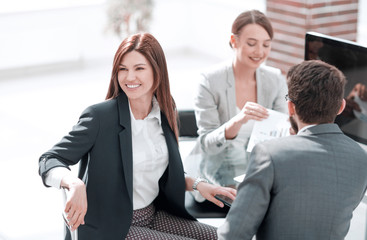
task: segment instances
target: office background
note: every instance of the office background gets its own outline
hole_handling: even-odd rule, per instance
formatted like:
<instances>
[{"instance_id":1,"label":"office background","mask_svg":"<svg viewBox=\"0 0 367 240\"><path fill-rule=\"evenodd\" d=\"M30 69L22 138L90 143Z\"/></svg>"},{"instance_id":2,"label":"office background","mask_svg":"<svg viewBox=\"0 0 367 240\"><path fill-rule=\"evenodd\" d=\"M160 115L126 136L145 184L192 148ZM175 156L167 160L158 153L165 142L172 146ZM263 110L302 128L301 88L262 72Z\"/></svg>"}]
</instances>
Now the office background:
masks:
<instances>
[{"instance_id":1,"label":"office background","mask_svg":"<svg viewBox=\"0 0 367 240\"><path fill-rule=\"evenodd\" d=\"M77 121L80 114L87 106L104 100L109 81L113 57L121 39L111 32L106 31L108 0L49 1L41 0L28 1L24 0L5 1L1 0L0 5L0 187L0 240L61 240L63 231L61 214L62 206L61 193L55 189L45 189L37 172L39 155L48 149L70 130ZM266 12L266 1L236 0L155 0L150 25L150 32L157 37L165 51L168 63L172 92L179 109L192 109L193 88L200 72L207 67L232 57L228 43L231 25L235 17L241 12L248 9L257 9ZM348 239L364 239L366 206L361 204L356 211ZM359 0L359 9L357 42L367 46L367 0Z\"/></svg>"}]
</instances>

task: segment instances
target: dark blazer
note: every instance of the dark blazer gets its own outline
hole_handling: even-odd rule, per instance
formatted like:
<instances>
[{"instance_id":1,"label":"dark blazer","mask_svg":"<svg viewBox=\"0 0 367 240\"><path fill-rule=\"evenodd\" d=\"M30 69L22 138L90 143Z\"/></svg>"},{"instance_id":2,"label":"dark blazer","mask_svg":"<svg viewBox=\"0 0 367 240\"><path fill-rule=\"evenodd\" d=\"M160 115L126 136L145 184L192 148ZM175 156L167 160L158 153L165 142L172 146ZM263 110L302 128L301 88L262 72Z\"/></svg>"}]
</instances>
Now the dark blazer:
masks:
<instances>
[{"instance_id":1,"label":"dark blazer","mask_svg":"<svg viewBox=\"0 0 367 240\"><path fill-rule=\"evenodd\" d=\"M132 190L133 186L132 171L132 145L130 113L126 95L122 93L116 98L88 107L82 114L78 122L73 128L71 132L52 148L40 157L39 172L44 182L45 173L55 167L67 167L76 164L80 161L79 177L86 183L88 204L88 209L85 218L85 224L78 227L79 240L108 239L115 240L124 238L128 233L132 218L133 208ZM162 121L162 127L165 137L169 154L169 162L168 167L159 181L160 192L154 203L157 209L163 209L178 216L189 219L194 219L186 210L184 206L185 196L185 183L183 167L178 148L178 144L165 116L161 113ZM67 235L64 239L71 239Z\"/></svg>"}]
</instances>

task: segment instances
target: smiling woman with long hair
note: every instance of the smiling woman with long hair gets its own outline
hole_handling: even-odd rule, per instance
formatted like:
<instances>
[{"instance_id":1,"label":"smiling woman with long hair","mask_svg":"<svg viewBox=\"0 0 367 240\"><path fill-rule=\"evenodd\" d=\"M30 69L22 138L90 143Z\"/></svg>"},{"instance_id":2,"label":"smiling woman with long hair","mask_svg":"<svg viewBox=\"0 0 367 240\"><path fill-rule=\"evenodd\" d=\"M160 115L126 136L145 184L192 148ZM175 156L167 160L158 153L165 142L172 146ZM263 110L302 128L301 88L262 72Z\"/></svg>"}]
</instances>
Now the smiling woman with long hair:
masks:
<instances>
[{"instance_id":1,"label":"smiling woman with long hair","mask_svg":"<svg viewBox=\"0 0 367 240\"><path fill-rule=\"evenodd\" d=\"M126 239L217 239L216 228L198 222L184 209L185 190L191 191L196 188L204 197L220 206L224 205L213 197L219 193L234 199L236 194L235 190L212 185L200 179L194 179L184 175L182 163L178 148L177 124L175 104L170 91L166 60L161 46L151 34L144 33L130 36L121 43L115 55L109 89L105 101L88 107L81 115L78 123L73 128L71 132L52 148L40 157L39 172L46 186L61 187L70 190L70 197L67 201L65 208L68 224L72 231L78 229L79 240ZM74 177L69 170L69 166L80 163L79 177ZM71 239L68 231L65 239Z\"/></svg>"}]
</instances>

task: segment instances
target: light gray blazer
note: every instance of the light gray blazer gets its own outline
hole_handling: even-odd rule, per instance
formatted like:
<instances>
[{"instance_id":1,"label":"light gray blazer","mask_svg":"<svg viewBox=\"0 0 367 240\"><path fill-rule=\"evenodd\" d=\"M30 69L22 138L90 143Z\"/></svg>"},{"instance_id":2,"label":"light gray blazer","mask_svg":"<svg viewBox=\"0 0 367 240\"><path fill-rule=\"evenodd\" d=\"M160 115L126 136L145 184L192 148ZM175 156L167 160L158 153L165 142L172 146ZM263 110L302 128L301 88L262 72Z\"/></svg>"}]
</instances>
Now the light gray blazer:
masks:
<instances>
[{"instance_id":1,"label":"light gray blazer","mask_svg":"<svg viewBox=\"0 0 367 240\"><path fill-rule=\"evenodd\" d=\"M225 127L224 124L237 114L236 105L235 80L232 66L232 62L228 62L215 67L202 75L194 99L194 107L198 129L199 139L203 151L207 153L214 154L222 151L230 142L225 140L224 131ZM287 105L285 99L287 92L286 82L279 69L274 68L262 65L256 71L257 97L259 104L267 108L286 113L287 111Z\"/></svg>"},{"instance_id":2,"label":"light gray blazer","mask_svg":"<svg viewBox=\"0 0 367 240\"><path fill-rule=\"evenodd\" d=\"M306 240L321 239L340 240L344 238L348 232L353 211L361 201L367 186L367 154L356 142L344 135L336 124L322 124L310 128L298 135L268 141L256 145L251 154L249 167L245 179L239 186L237 196L223 225L218 229L219 239L242 240L251 239L256 234L256 240Z\"/></svg>"}]
</instances>

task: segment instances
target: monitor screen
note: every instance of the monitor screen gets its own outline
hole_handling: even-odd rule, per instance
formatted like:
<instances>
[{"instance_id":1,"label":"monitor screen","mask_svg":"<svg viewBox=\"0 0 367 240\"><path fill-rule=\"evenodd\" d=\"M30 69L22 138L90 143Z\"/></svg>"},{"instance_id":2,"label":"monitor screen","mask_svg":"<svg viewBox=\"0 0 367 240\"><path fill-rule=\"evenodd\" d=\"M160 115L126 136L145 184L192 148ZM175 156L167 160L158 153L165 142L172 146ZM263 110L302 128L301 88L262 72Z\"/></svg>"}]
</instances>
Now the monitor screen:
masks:
<instances>
[{"instance_id":1,"label":"monitor screen","mask_svg":"<svg viewBox=\"0 0 367 240\"><path fill-rule=\"evenodd\" d=\"M347 104L345 109L342 114L338 115L335 121L337 123L344 133L360 143L367 144L367 48L360 45L354 42L317 33L313 32L307 32L305 38L305 60L314 60L318 59L333 65L335 66L343 72L347 79L347 83L345 87L345 97Z\"/></svg>"}]
</instances>

